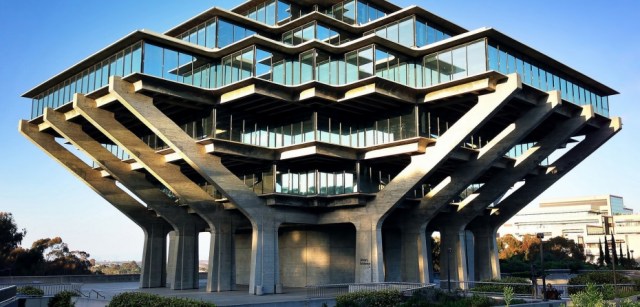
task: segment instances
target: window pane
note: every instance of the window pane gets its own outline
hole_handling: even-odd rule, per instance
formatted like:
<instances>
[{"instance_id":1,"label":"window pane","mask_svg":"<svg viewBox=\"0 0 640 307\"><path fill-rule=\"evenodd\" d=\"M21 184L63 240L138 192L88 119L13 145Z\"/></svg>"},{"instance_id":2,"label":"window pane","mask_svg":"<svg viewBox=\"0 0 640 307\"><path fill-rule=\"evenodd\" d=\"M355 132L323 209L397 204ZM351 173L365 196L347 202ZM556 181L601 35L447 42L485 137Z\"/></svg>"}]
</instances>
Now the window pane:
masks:
<instances>
[{"instance_id":1,"label":"window pane","mask_svg":"<svg viewBox=\"0 0 640 307\"><path fill-rule=\"evenodd\" d=\"M215 21L211 21L207 23L206 28L206 44L205 42L206 47L211 48L215 48L216 46L216 23Z\"/></svg>"},{"instance_id":2,"label":"window pane","mask_svg":"<svg viewBox=\"0 0 640 307\"><path fill-rule=\"evenodd\" d=\"M233 25L223 20L218 19L218 24L219 30L218 35L218 48L222 48L232 43L233 41L233 33L234 29Z\"/></svg>"},{"instance_id":3,"label":"window pane","mask_svg":"<svg viewBox=\"0 0 640 307\"><path fill-rule=\"evenodd\" d=\"M290 9L290 5L289 4L282 1L278 1L277 6L277 12L278 10L277 18L278 22L280 22L291 17Z\"/></svg>"},{"instance_id":4,"label":"window pane","mask_svg":"<svg viewBox=\"0 0 640 307\"><path fill-rule=\"evenodd\" d=\"M342 20L346 23L350 24L354 24L356 16L355 15L356 8L355 5L355 1L351 0L353 1L348 1L344 3L343 15L343 19Z\"/></svg>"},{"instance_id":5,"label":"window pane","mask_svg":"<svg viewBox=\"0 0 640 307\"><path fill-rule=\"evenodd\" d=\"M368 48L363 50L360 50L358 55L359 57L359 72L358 79L361 79L369 77L373 75L373 47Z\"/></svg>"},{"instance_id":6,"label":"window pane","mask_svg":"<svg viewBox=\"0 0 640 307\"><path fill-rule=\"evenodd\" d=\"M131 49L129 48L128 47L124 55L124 70L123 75L126 76L130 74L131 74L131 62L132 64L131 57Z\"/></svg>"},{"instance_id":7,"label":"window pane","mask_svg":"<svg viewBox=\"0 0 640 307\"><path fill-rule=\"evenodd\" d=\"M175 51L167 49L164 49L164 68L162 77L169 80L178 81L178 53Z\"/></svg>"},{"instance_id":8,"label":"window pane","mask_svg":"<svg viewBox=\"0 0 640 307\"><path fill-rule=\"evenodd\" d=\"M356 81L358 78L358 76L357 51L354 51L347 53L345 57L346 65L346 82L348 83Z\"/></svg>"},{"instance_id":9,"label":"window pane","mask_svg":"<svg viewBox=\"0 0 640 307\"><path fill-rule=\"evenodd\" d=\"M271 1L267 3L266 8L266 24L270 25L274 25L276 20L276 10L275 12L276 6L275 1Z\"/></svg>"},{"instance_id":10,"label":"window pane","mask_svg":"<svg viewBox=\"0 0 640 307\"><path fill-rule=\"evenodd\" d=\"M314 50L310 50L310 51L304 53L300 55L301 69L301 83L307 82L313 80L313 68Z\"/></svg>"},{"instance_id":11,"label":"window pane","mask_svg":"<svg viewBox=\"0 0 640 307\"><path fill-rule=\"evenodd\" d=\"M439 77L439 81L442 82L450 81L451 80L452 68L453 67L452 62L452 56L450 51L446 52L445 52L438 54L438 61Z\"/></svg>"},{"instance_id":12,"label":"window pane","mask_svg":"<svg viewBox=\"0 0 640 307\"><path fill-rule=\"evenodd\" d=\"M399 42L398 25L399 24L395 23L394 24L387 27L387 39L394 42Z\"/></svg>"},{"instance_id":13,"label":"window pane","mask_svg":"<svg viewBox=\"0 0 640 307\"><path fill-rule=\"evenodd\" d=\"M142 54L141 43L137 43L133 48L132 55L132 71L133 73L137 73L141 72L142 67L141 69L142 58L141 60ZM96 83L97 85L101 82L97 81Z\"/></svg>"},{"instance_id":14,"label":"window pane","mask_svg":"<svg viewBox=\"0 0 640 307\"><path fill-rule=\"evenodd\" d=\"M466 61L466 47L456 49L452 50L452 78L455 79L466 77L467 74L466 69L467 64Z\"/></svg>"},{"instance_id":15,"label":"window pane","mask_svg":"<svg viewBox=\"0 0 640 307\"><path fill-rule=\"evenodd\" d=\"M416 40L416 46L418 47L422 47L426 45L427 43L427 30L426 25L425 23L420 21L416 21L416 36L415 34Z\"/></svg>"},{"instance_id":16,"label":"window pane","mask_svg":"<svg viewBox=\"0 0 640 307\"><path fill-rule=\"evenodd\" d=\"M357 1L357 18L358 24L364 24L368 22L368 9L367 4L361 1Z\"/></svg>"},{"instance_id":17,"label":"window pane","mask_svg":"<svg viewBox=\"0 0 640 307\"><path fill-rule=\"evenodd\" d=\"M485 42L486 41L482 40L467 46L467 61L468 65L467 67L468 71L468 75L474 75L486 71L486 55Z\"/></svg>"},{"instance_id":18,"label":"window pane","mask_svg":"<svg viewBox=\"0 0 640 307\"><path fill-rule=\"evenodd\" d=\"M414 39L415 36L414 31L414 21L413 17L411 17L399 23L399 40L398 42L402 45L410 47L415 46Z\"/></svg>"}]
</instances>

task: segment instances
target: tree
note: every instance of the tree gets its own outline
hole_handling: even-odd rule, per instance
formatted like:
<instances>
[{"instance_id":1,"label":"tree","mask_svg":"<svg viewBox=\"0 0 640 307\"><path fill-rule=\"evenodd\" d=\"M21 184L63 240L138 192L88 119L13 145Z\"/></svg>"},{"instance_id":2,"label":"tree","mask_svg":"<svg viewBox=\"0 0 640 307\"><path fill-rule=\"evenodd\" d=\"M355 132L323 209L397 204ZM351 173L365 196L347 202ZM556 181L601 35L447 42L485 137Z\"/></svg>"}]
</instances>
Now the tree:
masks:
<instances>
[{"instance_id":1,"label":"tree","mask_svg":"<svg viewBox=\"0 0 640 307\"><path fill-rule=\"evenodd\" d=\"M622 266L624 262L624 256L623 256L624 254L622 248L622 241L619 245L619 264Z\"/></svg>"},{"instance_id":2,"label":"tree","mask_svg":"<svg viewBox=\"0 0 640 307\"><path fill-rule=\"evenodd\" d=\"M613 263L619 265L619 261L618 260L616 248L615 239L613 234L611 234L611 243L612 259Z\"/></svg>"},{"instance_id":3,"label":"tree","mask_svg":"<svg viewBox=\"0 0 640 307\"><path fill-rule=\"evenodd\" d=\"M605 254L605 261L607 266L611 264L611 259L609 251L609 247L606 235L604 238Z\"/></svg>"},{"instance_id":4,"label":"tree","mask_svg":"<svg viewBox=\"0 0 640 307\"><path fill-rule=\"evenodd\" d=\"M597 261L599 266L601 267L604 266L604 255L602 243L601 239L599 237L599 256Z\"/></svg>"},{"instance_id":5,"label":"tree","mask_svg":"<svg viewBox=\"0 0 640 307\"><path fill-rule=\"evenodd\" d=\"M522 242L510 234L501 237L497 239L498 248L499 250L499 259L507 259L519 254L522 254Z\"/></svg>"},{"instance_id":6,"label":"tree","mask_svg":"<svg viewBox=\"0 0 640 307\"><path fill-rule=\"evenodd\" d=\"M26 230L19 231L11 213L5 212L0 212L0 256L8 256L9 253L20 245L23 239L26 234Z\"/></svg>"},{"instance_id":7,"label":"tree","mask_svg":"<svg viewBox=\"0 0 640 307\"><path fill-rule=\"evenodd\" d=\"M430 237L431 248L433 269L434 272L440 272L440 250L441 244L440 239L439 237L433 238L435 237Z\"/></svg>"}]
</instances>

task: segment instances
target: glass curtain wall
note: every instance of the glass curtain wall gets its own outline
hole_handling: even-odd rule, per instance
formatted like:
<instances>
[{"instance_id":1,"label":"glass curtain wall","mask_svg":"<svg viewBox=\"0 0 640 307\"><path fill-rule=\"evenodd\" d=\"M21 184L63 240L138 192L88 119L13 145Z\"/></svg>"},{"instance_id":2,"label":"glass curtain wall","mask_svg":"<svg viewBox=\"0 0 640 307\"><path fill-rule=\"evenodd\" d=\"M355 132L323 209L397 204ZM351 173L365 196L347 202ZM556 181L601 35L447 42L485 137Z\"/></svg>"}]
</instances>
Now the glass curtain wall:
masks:
<instances>
[{"instance_id":1,"label":"glass curtain wall","mask_svg":"<svg viewBox=\"0 0 640 307\"><path fill-rule=\"evenodd\" d=\"M112 76L124 76L142 71L142 43L138 42L118 52L114 55L102 61L95 64L45 91L32 100L32 112L31 117L34 118L42 115L45 108L57 108L72 101L74 93L86 94L108 85L108 79Z\"/></svg>"},{"instance_id":2,"label":"glass curtain wall","mask_svg":"<svg viewBox=\"0 0 640 307\"><path fill-rule=\"evenodd\" d=\"M295 46L301 44L310 40L317 39L324 42L334 45L340 45L340 34L332 29L324 26L314 21L305 25L284 33L282 36L282 42L286 44Z\"/></svg>"},{"instance_id":3,"label":"glass curtain wall","mask_svg":"<svg viewBox=\"0 0 640 307\"><path fill-rule=\"evenodd\" d=\"M429 55L424 58L424 65L425 69L424 80L425 86L430 86L466 77L472 75L487 71L486 62L486 48L485 39L477 41Z\"/></svg>"},{"instance_id":4,"label":"glass curtain wall","mask_svg":"<svg viewBox=\"0 0 640 307\"><path fill-rule=\"evenodd\" d=\"M528 84L543 91L556 90L560 91L563 99L578 105L592 105L597 113L609 116L609 105L607 96L598 95L588 89L573 82L559 74L548 71L514 52L496 44L490 43L488 46L488 59L489 69L500 72L504 74L517 73L521 75L523 83Z\"/></svg>"},{"instance_id":5,"label":"glass curtain wall","mask_svg":"<svg viewBox=\"0 0 640 307\"><path fill-rule=\"evenodd\" d=\"M345 23L362 25L386 16L385 12L373 5L365 1L358 0L360 1L350 0L352 1L345 1L335 4L324 12L327 15Z\"/></svg>"},{"instance_id":6,"label":"glass curtain wall","mask_svg":"<svg viewBox=\"0 0 640 307\"><path fill-rule=\"evenodd\" d=\"M188 42L209 48L222 48L256 33L254 31L224 20L225 19L215 17L194 27L180 35L177 38L181 39Z\"/></svg>"},{"instance_id":7,"label":"glass curtain wall","mask_svg":"<svg viewBox=\"0 0 640 307\"><path fill-rule=\"evenodd\" d=\"M398 21L388 24L373 31L363 33L365 36L374 33L378 36L408 47L422 47L428 44L434 43L451 37L451 35L432 26L414 16L410 16Z\"/></svg>"}]
</instances>

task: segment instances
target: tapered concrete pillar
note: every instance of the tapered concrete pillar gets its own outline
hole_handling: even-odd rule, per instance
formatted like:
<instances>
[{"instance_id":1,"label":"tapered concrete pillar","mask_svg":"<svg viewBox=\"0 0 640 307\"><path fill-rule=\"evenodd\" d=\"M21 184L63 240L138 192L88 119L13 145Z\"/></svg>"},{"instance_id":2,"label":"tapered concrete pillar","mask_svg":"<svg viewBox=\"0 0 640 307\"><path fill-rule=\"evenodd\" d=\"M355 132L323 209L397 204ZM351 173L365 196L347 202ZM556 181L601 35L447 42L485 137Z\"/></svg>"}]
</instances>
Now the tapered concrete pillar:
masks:
<instances>
[{"instance_id":1,"label":"tapered concrete pillar","mask_svg":"<svg viewBox=\"0 0 640 307\"><path fill-rule=\"evenodd\" d=\"M151 288L164 287L166 284L166 257L167 245L166 243L167 229L153 227L150 229L145 229L144 247L142 261L140 284L140 288Z\"/></svg>"},{"instance_id":2,"label":"tapered concrete pillar","mask_svg":"<svg viewBox=\"0 0 640 307\"><path fill-rule=\"evenodd\" d=\"M382 234L381 225L370 219L363 218L362 220L353 223L356 229L355 270L355 283L384 282L384 270L382 238Z\"/></svg>"},{"instance_id":3,"label":"tapered concrete pillar","mask_svg":"<svg viewBox=\"0 0 640 307\"><path fill-rule=\"evenodd\" d=\"M198 238L199 232L185 225L182 232L173 231L170 233L169 256L170 261L167 265L168 277L167 283L170 288L175 290L196 289L199 287L198 263Z\"/></svg>"},{"instance_id":4,"label":"tapered concrete pillar","mask_svg":"<svg viewBox=\"0 0 640 307\"><path fill-rule=\"evenodd\" d=\"M282 286L280 283L278 242L278 233L279 223L273 220L268 219L264 219L252 223L253 230L252 235L252 244L250 286L249 292L256 295L282 293Z\"/></svg>"},{"instance_id":5,"label":"tapered concrete pillar","mask_svg":"<svg viewBox=\"0 0 640 307\"><path fill-rule=\"evenodd\" d=\"M409 226L403 225L401 228L401 237L402 241L401 250L401 271L402 281L409 282L416 282L427 283L431 281L430 271L432 271L431 246L431 237L426 235L426 229L419 226Z\"/></svg>"},{"instance_id":6,"label":"tapered concrete pillar","mask_svg":"<svg viewBox=\"0 0 640 307\"><path fill-rule=\"evenodd\" d=\"M499 263L497 241L496 242L497 229L486 225L488 227L477 228L472 230L474 238L474 267L475 271L474 278L477 281L492 279L500 279L500 267Z\"/></svg>"},{"instance_id":7,"label":"tapered concrete pillar","mask_svg":"<svg viewBox=\"0 0 640 307\"><path fill-rule=\"evenodd\" d=\"M235 246L233 242L233 227L231 222L232 218L217 218L215 221L215 227L211 234L209 256L209 261L212 262L209 266L215 269L209 271L207 277L207 292L215 292L235 290Z\"/></svg>"},{"instance_id":8,"label":"tapered concrete pillar","mask_svg":"<svg viewBox=\"0 0 640 307\"><path fill-rule=\"evenodd\" d=\"M448 281L450 278L451 282L450 286L452 290L459 288L462 289L466 289L467 285L461 282L468 281L468 274L466 248L466 234L457 227L452 227L444 226L440 231L441 240L440 251L440 278L441 282L440 287L447 290L449 286Z\"/></svg>"}]
</instances>

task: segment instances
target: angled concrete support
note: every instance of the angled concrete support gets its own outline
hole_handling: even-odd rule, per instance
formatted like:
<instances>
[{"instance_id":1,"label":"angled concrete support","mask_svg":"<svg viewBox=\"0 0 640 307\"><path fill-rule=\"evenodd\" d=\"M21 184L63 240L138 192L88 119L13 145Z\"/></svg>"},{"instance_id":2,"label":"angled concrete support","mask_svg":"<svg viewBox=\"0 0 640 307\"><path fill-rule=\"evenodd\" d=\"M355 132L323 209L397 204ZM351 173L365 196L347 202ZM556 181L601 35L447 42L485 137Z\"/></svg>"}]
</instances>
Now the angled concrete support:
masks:
<instances>
[{"instance_id":1,"label":"angled concrete support","mask_svg":"<svg viewBox=\"0 0 640 307\"><path fill-rule=\"evenodd\" d=\"M153 100L149 97L135 93L133 84L128 83L119 78L111 78L109 90L120 102L127 109L169 146L195 170L238 208L251 222L253 226L254 242L255 249L272 244L270 236L271 229L275 227L275 243L277 247L277 226L281 221L311 223L315 222L315 216L309 214L281 211L267 207L264 202L235 175L226 168L219 157L208 154L203 145L198 144L173 121L153 105ZM252 271L250 290L255 294L261 293L260 286L262 293L278 293L281 288L279 281L279 269L277 265L277 256L273 260L269 248L265 247L266 253L259 250L253 250Z\"/></svg>"},{"instance_id":2,"label":"angled concrete support","mask_svg":"<svg viewBox=\"0 0 640 307\"><path fill-rule=\"evenodd\" d=\"M158 238L164 238L171 229L170 225L124 191L117 187L114 180L103 178L99 171L93 169L57 142L52 135L39 131L36 125L30 124L26 121L21 121L19 127L20 132L46 153L61 164L101 196L143 229L145 236L145 244L143 256L143 270L141 274L141 287L162 287L165 283L165 266L164 257L166 244Z\"/></svg>"},{"instance_id":3,"label":"angled concrete support","mask_svg":"<svg viewBox=\"0 0 640 307\"><path fill-rule=\"evenodd\" d=\"M585 139L565 153L560 158L547 168L545 173L528 178L524 185L497 204L498 214L486 214L476 217L467 227L478 237L485 238L475 250L490 256L478 258L475 265L483 270L480 276L500 276L499 265L496 265L497 257L491 249L496 247L496 233L499 227L515 215L538 196L570 171L622 129L622 123L620 117L614 117L610 123L586 135Z\"/></svg>"},{"instance_id":4,"label":"angled concrete support","mask_svg":"<svg viewBox=\"0 0 640 307\"><path fill-rule=\"evenodd\" d=\"M175 236L181 244L191 240L194 235L205 229L206 225L198 216L188 214L185 208L181 208L165 194L147 180L143 174L131 170L129 164L123 162L83 131L80 125L65 121L65 115L48 108L44 112L43 120L57 132L76 147L90 155L100 166L145 203L159 215L169 222L175 232ZM186 261L181 258L184 252L177 253L173 250L174 256L171 260L181 264L169 263L170 268L177 268L178 272L169 276L181 278L186 274L180 270L184 269L189 272L197 271L198 263L190 260ZM171 288L184 289L189 289L189 287L197 286L197 281L186 282L182 280L173 280L169 277L168 282ZM73 100L86 99L83 95L76 95ZM187 246L194 248L198 246L190 242ZM186 267L187 263L193 267ZM186 256L192 257L190 253ZM196 277L198 275L190 274Z\"/></svg>"},{"instance_id":5,"label":"angled concrete support","mask_svg":"<svg viewBox=\"0 0 640 307\"><path fill-rule=\"evenodd\" d=\"M121 161L83 131L80 126L66 121L64 115L51 109L46 109L44 113L44 121L49 124L52 128L75 146L93 157L102 168L109 173L157 213L170 223L175 233L172 237L181 245L180 252L177 248L171 250L172 255L170 258L176 263L169 263L169 267L173 270L168 282L171 288L178 289L187 289L197 286L197 280L192 280L198 276L192 273L185 274L182 270L189 272L197 272L198 262L192 260L196 253L185 253L185 247L196 248L193 241L194 235L197 240L197 233L206 227L203 221L196 216L188 214L184 208L180 208L167 196L145 179L143 174L131 171L129 165ZM154 246L158 246L159 240L166 241L166 233L163 237L148 241ZM74 99L85 99L85 97L77 95ZM192 275L185 280L180 280L186 275ZM182 259L183 254L187 256L188 260ZM178 280L171 279L178 277Z\"/></svg>"},{"instance_id":6,"label":"angled concrete support","mask_svg":"<svg viewBox=\"0 0 640 307\"><path fill-rule=\"evenodd\" d=\"M133 158L166 187L179 197L179 202L187 205L201 217L209 225L210 229L214 229L215 223L211 214L215 213L224 214L224 210L218 210L223 206L216 203L213 197L184 175L180 170L178 166L165 162L163 156L158 154L135 135L115 119L113 113L97 108L96 101L84 97L74 100L74 108L88 121L116 144L128 152ZM171 249L176 253L186 252L188 248L197 248L197 243L190 243L193 237L197 242L197 234L185 233L183 238L185 242L177 245L179 250ZM197 260L193 269L189 268L191 273L176 274L176 279L184 275L185 281L176 284L186 287L188 282L192 280L191 276L197 276ZM209 274L217 274L214 270L213 261L210 261ZM216 289L219 285L208 285L208 289ZM184 254L189 260L192 254ZM199 284L195 283L192 287L196 288ZM232 279L231 275L223 278ZM232 263L225 266L232 267ZM177 264L177 268L184 267ZM225 283L231 284L231 281Z\"/></svg>"},{"instance_id":7,"label":"angled concrete support","mask_svg":"<svg viewBox=\"0 0 640 307\"><path fill-rule=\"evenodd\" d=\"M182 225L181 232L173 231L169 233L169 261L167 265L167 282L169 287L174 290L197 289L199 286L199 281L198 266L199 262L198 255L198 237L199 233L194 228L187 225Z\"/></svg>"},{"instance_id":8,"label":"angled concrete support","mask_svg":"<svg viewBox=\"0 0 640 307\"><path fill-rule=\"evenodd\" d=\"M367 252L363 249L361 253L356 252L356 263L371 263L371 270L362 265L356 271L356 282L377 282L384 281L384 261L382 251L382 240L380 234L380 230L386 217L405 197L413 188L434 172L461 144L466 139L484 124L508 102L522 87L520 78L517 74L513 74L503 83L497 84L495 92L480 96L477 103L438 139L435 146L429 147L425 154L412 156L410 164L401 171L382 191L378 192L375 199L368 203L366 207L359 210L353 210L346 221L343 212L328 213L321 219L321 223L330 223L351 222L355 219L362 225L374 223L370 226L362 227L357 236L357 249L366 248Z\"/></svg>"},{"instance_id":9,"label":"angled concrete support","mask_svg":"<svg viewBox=\"0 0 640 307\"><path fill-rule=\"evenodd\" d=\"M493 202L506 192L516 182L520 180L543 160L556 150L560 145L576 133L594 118L593 106L584 106L580 114L568 119L557 126L546 136L521 156L517 158L514 166L504 170L494 176L477 191L463 200L460 204L456 213L440 214L437 223L441 229L441 233L447 234L442 236L443 244L451 245L446 248L453 248L459 259L461 255L466 253L459 239L464 234L467 224L484 211ZM456 277L466 277L467 269L463 275L461 271ZM447 259L443 256L441 261ZM476 263L468 263L473 266Z\"/></svg>"},{"instance_id":10,"label":"angled concrete support","mask_svg":"<svg viewBox=\"0 0 640 307\"><path fill-rule=\"evenodd\" d=\"M445 206L486 171L495 161L501 157L549 116L553 113L560 104L561 100L559 91L548 92L547 96L530 110L517 119L497 135L485 146L479 152L476 158L466 163L439 184L425 196L417 207L409 211L401 228L418 228L415 230L402 230L406 232L422 233L417 229L425 229L428 222ZM424 260L411 259L417 257L423 257L422 255L406 251L403 260L409 263L424 262ZM419 269L418 266L406 264L405 268ZM411 249L411 245L404 245Z\"/></svg>"}]
</instances>

